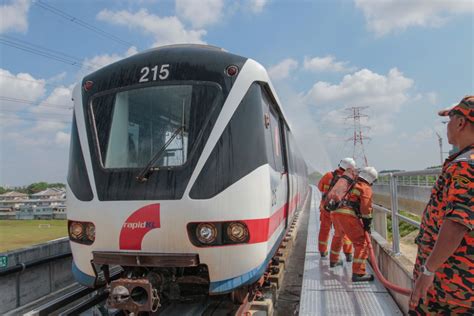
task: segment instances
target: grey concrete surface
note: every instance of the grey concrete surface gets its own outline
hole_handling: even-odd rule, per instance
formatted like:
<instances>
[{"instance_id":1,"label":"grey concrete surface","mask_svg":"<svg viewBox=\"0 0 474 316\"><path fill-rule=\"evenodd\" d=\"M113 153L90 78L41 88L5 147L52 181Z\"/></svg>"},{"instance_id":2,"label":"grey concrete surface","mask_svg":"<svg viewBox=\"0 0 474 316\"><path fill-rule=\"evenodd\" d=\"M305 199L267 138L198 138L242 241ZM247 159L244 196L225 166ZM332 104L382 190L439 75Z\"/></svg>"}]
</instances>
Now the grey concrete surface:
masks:
<instances>
[{"instance_id":1,"label":"grey concrete surface","mask_svg":"<svg viewBox=\"0 0 474 316\"><path fill-rule=\"evenodd\" d=\"M317 206L319 203L319 193L314 190L315 198L310 213L306 251L306 257L304 265L304 275L299 312L300 315L400 315L403 314L388 291L377 279L373 282L352 283L351 279L352 273L352 265L347 263L342 266L334 268L329 268L329 262L328 258L321 258L317 248L317 238L313 237L318 235L319 227L319 209ZM372 270L368 267L369 272Z\"/></svg>"},{"instance_id":2,"label":"grey concrete surface","mask_svg":"<svg viewBox=\"0 0 474 316\"><path fill-rule=\"evenodd\" d=\"M0 314L24 305L57 290L75 282L71 270L71 258L64 258L52 262L29 268L24 271L8 275L0 278ZM63 254L70 252L69 239L63 238L35 246L19 250L2 253L1 256L8 256L8 267L14 266L19 263L24 263L50 256Z\"/></svg>"}]
</instances>

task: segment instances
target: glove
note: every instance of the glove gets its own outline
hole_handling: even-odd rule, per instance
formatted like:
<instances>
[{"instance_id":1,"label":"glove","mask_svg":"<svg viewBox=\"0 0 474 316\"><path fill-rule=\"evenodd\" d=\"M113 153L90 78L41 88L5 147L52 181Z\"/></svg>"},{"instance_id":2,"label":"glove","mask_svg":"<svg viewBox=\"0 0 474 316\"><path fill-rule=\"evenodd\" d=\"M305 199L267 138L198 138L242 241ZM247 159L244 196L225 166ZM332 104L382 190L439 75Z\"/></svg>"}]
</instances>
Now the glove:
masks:
<instances>
[{"instance_id":1,"label":"glove","mask_svg":"<svg viewBox=\"0 0 474 316\"><path fill-rule=\"evenodd\" d=\"M364 230L370 233L371 232L371 228L370 227L372 222L372 218L362 218L363 226L364 226Z\"/></svg>"}]
</instances>

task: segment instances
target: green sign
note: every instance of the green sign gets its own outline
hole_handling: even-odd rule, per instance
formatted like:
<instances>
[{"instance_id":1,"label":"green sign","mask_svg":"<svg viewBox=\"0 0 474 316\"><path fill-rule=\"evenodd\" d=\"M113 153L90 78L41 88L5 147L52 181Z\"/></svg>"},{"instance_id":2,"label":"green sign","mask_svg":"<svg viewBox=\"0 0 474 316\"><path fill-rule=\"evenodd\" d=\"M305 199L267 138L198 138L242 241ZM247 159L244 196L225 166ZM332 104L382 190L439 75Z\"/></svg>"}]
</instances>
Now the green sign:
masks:
<instances>
[{"instance_id":1,"label":"green sign","mask_svg":"<svg viewBox=\"0 0 474 316\"><path fill-rule=\"evenodd\" d=\"M7 267L8 263L8 257L6 256L0 256L0 268L3 268Z\"/></svg>"}]
</instances>

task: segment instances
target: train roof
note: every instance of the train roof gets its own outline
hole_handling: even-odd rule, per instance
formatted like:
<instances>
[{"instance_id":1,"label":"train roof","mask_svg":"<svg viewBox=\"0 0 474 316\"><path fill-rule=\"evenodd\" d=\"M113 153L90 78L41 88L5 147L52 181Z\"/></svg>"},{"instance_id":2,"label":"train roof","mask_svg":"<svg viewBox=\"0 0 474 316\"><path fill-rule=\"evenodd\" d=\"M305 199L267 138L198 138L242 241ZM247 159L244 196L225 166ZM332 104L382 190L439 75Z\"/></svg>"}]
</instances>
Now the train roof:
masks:
<instances>
[{"instance_id":1,"label":"train roof","mask_svg":"<svg viewBox=\"0 0 474 316\"><path fill-rule=\"evenodd\" d=\"M204 80L218 82L224 90L225 94L229 92L235 80L239 76L233 77L225 76L224 71L230 65L236 65L240 70L249 59L259 68L266 71L265 68L255 61L248 58L231 53L222 48L210 45L198 44L173 44L149 49L113 63L102 68L84 77L81 86L84 86L87 81L94 82L94 88L87 92L89 96L96 93L109 90L137 84L141 74L141 70L145 67L153 68L157 65L160 67L164 64L170 65L170 78L167 80L196 80L200 81ZM282 114L287 125L291 128L275 92L273 91L277 105ZM267 74L265 76L272 90L274 89Z\"/></svg>"}]
</instances>

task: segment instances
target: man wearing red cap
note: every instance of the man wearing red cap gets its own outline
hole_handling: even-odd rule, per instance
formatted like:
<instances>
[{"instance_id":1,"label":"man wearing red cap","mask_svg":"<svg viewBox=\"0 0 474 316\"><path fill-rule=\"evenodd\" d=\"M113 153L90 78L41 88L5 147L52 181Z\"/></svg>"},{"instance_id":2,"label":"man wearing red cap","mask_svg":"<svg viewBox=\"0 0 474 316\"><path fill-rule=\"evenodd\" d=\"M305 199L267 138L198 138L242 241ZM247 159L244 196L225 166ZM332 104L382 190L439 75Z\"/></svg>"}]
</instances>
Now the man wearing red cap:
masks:
<instances>
[{"instance_id":1,"label":"man wearing red cap","mask_svg":"<svg viewBox=\"0 0 474 316\"><path fill-rule=\"evenodd\" d=\"M449 121L447 127L447 135L449 143L459 148L459 152L448 157L443 165L442 172L433 188L430 199L424 211L419 233L416 239L418 246L418 253L414 271L415 286L410 299L410 315L474 315L474 160L474 96L467 96L454 106L448 109L439 112L439 116L449 116Z\"/></svg>"}]
</instances>

